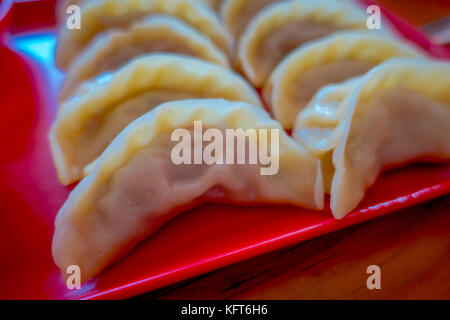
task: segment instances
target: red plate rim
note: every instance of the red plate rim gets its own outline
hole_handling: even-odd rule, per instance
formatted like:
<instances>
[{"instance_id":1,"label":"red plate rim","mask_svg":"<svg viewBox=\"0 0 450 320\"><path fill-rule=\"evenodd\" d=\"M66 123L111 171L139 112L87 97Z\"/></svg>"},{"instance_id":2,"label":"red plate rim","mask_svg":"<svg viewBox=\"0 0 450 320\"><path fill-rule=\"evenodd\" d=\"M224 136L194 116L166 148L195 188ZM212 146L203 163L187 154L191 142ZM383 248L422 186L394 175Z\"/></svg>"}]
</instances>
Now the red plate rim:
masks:
<instances>
[{"instance_id":1,"label":"red plate rim","mask_svg":"<svg viewBox=\"0 0 450 320\"><path fill-rule=\"evenodd\" d=\"M7 27L11 10L13 4L13 0L3 0L1 1L0 2L0 33Z\"/></svg>"}]
</instances>

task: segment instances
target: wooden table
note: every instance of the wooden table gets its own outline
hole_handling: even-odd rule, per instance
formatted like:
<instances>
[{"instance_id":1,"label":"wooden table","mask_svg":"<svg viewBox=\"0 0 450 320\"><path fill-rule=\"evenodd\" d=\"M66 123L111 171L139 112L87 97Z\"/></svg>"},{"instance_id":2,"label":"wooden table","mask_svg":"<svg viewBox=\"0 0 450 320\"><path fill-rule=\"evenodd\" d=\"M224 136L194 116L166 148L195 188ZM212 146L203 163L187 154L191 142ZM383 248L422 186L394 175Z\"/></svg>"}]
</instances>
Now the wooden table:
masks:
<instances>
[{"instance_id":1,"label":"wooden table","mask_svg":"<svg viewBox=\"0 0 450 320\"><path fill-rule=\"evenodd\" d=\"M426 203L291 247L264 255L139 297L145 299L450 299L450 195ZM368 290L366 283L369 276L366 271L369 265L378 265L381 269L381 290Z\"/></svg>"}]
</instances>

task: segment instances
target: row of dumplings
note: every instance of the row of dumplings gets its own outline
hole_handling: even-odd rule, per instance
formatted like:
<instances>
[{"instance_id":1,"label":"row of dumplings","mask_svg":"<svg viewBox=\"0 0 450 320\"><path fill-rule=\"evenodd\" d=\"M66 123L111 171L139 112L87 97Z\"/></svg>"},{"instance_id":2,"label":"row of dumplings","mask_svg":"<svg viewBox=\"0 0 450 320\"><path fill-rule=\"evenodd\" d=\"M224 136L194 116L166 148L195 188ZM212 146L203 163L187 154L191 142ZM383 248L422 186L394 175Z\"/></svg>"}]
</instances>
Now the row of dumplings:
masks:
<instances>
[{"instance_id":1,"label":"row of dumplings","mask_svg":"<svg viewBox=\"0 0 450 320\"><path fill-rule=\"evenodd\" d=\"M169 52L197 57L216 64L241 71L255 87L263 87L272 72L281 60L294 49L305 43L342 30L366 30L366 17L361 9L348 0L331 1L327 0L310 1L306 0L289 1L259 0L234 0L220 1L220 15L209 6L217 7L217 2L204 0L69 0L62 3L60 11L61 20L66 16L63 10L68 4L77 3L81 5L81 29L67 29L63 23L59 36L56 58L57 66L68 73L59 100L64 101L74 94L83 83L120 67L130 60L145 53L158 52Z\"/></svg>"},{"instance_id":2,"label":"row of dumplings","mask_svg":"<svg viewBox=\"0 0 450 320\"><path fill-rule=\"evenodd\" d=\"M53 244L53 257L63 273L69 265L80 265L84 281L96 275L179 213L204 201L229 201L235 203L284 203L317 210L324 209L324 195L329 192L332 212L336 218L342 218L356 207L383 168L425 158L447 160L450 156L450 63L430 61L417 49L396 39L385 31L364 31L366 20L364 13L350 1L263 0L228 0L216 2L203 0L85 0L81 2L82 30L71 30L61 27L57 52L57 64L68 73L61 92L61 106L50 133L51 146L60 181L66 185L80 181L58 214ZM195 120L201 120L206 127L220 129L280 129L279 172L274 176L261 176L258 166L214 165L174 165L171 160L171 131L180 128L191 130ZM212 10L220 3L219 14ZM264 109L269 108L275 120Z\"/></svg>"}]
</instances>

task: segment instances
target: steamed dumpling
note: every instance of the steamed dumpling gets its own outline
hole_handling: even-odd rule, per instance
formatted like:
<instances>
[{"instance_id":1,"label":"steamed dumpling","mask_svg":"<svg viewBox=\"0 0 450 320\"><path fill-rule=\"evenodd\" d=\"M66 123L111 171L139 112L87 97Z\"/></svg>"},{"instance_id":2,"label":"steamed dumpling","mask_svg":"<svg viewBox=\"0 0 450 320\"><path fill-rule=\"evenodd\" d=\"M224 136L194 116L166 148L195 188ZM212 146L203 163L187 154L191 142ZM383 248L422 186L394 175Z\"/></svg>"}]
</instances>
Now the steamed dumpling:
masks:
<instances>
[{"instance_id":1,"label":"steamed dumpling","mask_svg":"<svg viewBox=\"0 0 450 320\"><path fill-rule=\"evenodd\" d=\"M305 43L343 29L365 29L367 17L359 8L349 2L322 0L313 1L305 0L293 0L276 3L264 9L253 19L240 40L239 49L239 61L243 68L245 74L255 86L261 87L269 76L272 71L288 53Z\"/></svg>"},{"instance_id":2,"label":"steamed dumpling","mask_svg":"<svg viewBox=\"0 0 450 320\"><path fill-rule=\"evenodd\" d=\"M112 30L97 38L75 59L68 71L66 79L60 93L60 101L68 98L83 81L91 79L100 74L116 69L130 60L145 53L156 52L169 52L198 57L225 67L229 67L227 56L216 47L209 38L205 37L195 29L178 19L168 16L159 16L153 15L125 30Z\"/></svg>"},{"instance_id":3,"label":"steamed dumpling","mask_svg":"<svg viewBox=\"0 0 450 320\"><path fill-rule=\"evenodd\" d=\"M309 43L291 52L277 67L273 72L264 88L264 96L266 104L270 107L275 117L285 129L291 129L298 114L307 104L319 89L330 83L338 83L357 76L364 74L375 66L393 57L421 57L420 53L414 48L400 42L392 37L369 31L343 31Z\"/></svg>"},{"instance_id":4,"label":"steamed dumpling","mask_svg":"<svg viewBox=\"0 0 450 320\"><path fill-rule=\"evenodd\" d=\"M240 39L241 34L245 31L249 23L254 17L259 12L264 8L279 0L225 0L222 8L221 13L222 20L225 25L229 31L236 41Z\"/></svg>"},{"instance_id":5,"label":"steamed dumpling","mask_svg":"<svg viewBox=\"0 0 450 320\"><path fill-rule=\"evenodd\" d=\"M126 1L120 0L90 0L82 3L81 10L81 20L82 28L79 30L70 30L64 27L61 28L56 54L56 60L58 67L64 70L68 68L73 59L97 36L103 32L112 29L125 29L139 20L153 14L158 14L171 15L189 24L208 37L224 52L229 52L231 45L231 37L213 10L201 2L194 0L130 0Z\"/></svg>"},{"instance_id":6,"label":"steamed dumpling","mask_svg":"<svg viewBox=\"0 0 450 320\"><path fill-rule=\"evenodd\" d=\"M97 158L120 131L132 121L160 104L167 101L197 98L222 98L233 101L243 101L254 105L261 106L261 102L255 90L239 75L228 69L194 58L170 54L150 54L136 59L126 65L111 76L109 80L99 83L91 83L86 92L65 102L61 107L57 118L51 129L50 139L60 181L64 184L69 184L82 178L84 167Z\"/></svg>"},{"instance_id":7,"label":"steamed dumpling","mask_svg":"<svg viewBox=\"0 0 450 320\"><path fill-rule=\"evenodd\" d=\"M131 123L111 144L97 161L91 174L78 184L58 214L52 248L54 260L64 274L68 265L78 265L82 271L82 281L88 280L125 254L134 246L153 233L184 209L209 200L246 204L279 203L290 204L315 209L323 208L323 192L319 161L310 155L287 135L282 129L263 109L240 102L201 99L172 102L162 105ZM221 158L224 164L173 164L172 155L176 143L171 139L175 130L187 131L193 137L194 121L201 121L204 135L214 130L222 133L229 129L252 129L258 133L247 140L245 152L250 153L250 141L260 141L259 152L265 144L259 134L260 129L267 129L268 151L279 141L278 173L274 175L261 175L261 169L266 165L254 164L226 164L224 160L228 150L235 148L224 143L221 148L225 151ZM191 141L187 145L191 153L191 161L197 151L207 152L210 142L197 149ZM272 134L272 129L279 133L279 138Z\"/></svg>"},{"instance_id":8,"label":"steamed dumpling","mask_svg":"<svg viewBox=\"0 0 450 320\"><path fill-rule=\"evenodd\" d=\"M353 210L363 198L366 189L371 186L384 168L396 166L416 160L433 158L440 159L450 159L450 64L420 59L391 59L374 69L358 81L349 86L356 85L343 100L335 115L339 119L337 126L330 125L329 140L321 139L326 145L325 149L332 148L329 163L323 165L325 176L332 176L331 189L331 208L335 218L341 218ZM297 139L301 127L294 130L294 138ZM314 121L319 122L317 113Z\"/></svg>"}]
</instances>

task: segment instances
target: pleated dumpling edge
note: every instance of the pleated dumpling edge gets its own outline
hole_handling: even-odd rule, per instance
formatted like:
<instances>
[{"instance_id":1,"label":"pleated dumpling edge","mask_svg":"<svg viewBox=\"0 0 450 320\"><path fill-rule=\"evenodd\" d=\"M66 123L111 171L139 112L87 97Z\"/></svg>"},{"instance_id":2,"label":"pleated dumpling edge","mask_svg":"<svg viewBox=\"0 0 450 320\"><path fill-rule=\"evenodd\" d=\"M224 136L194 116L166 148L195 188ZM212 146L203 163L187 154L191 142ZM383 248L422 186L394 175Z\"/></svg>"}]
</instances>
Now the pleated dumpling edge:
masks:
<instances>
[{"instance_id":1,"label":"pleated dumpling edge","mask_svg":"<svg viewBox=\"0 0 450 320\"><path fill-rule=\"evenodd\" d=\"M303 44L343 29L353 29L362 30L366 29L366 17L361 9L357 6L345 1L331 1L319 0L315 1L303 0L294 0L290 1L281 1L268 6L256 15L248 26L239 42L239 61L247 77L255 87L262 87L272 71L285 56L291 51Z\"/></svg>"},{"instance_id":2,"label":"pleated dumpling edge","mask_svg":"<svg viewBox=\"0 0 450 320\"><path fill-rule=\"evenodd\" d=\"M100 83L91 83L80 96L75 96L63 103L59 111L57 118L50 131L50 141L59 178L63 184L69 184L78 180L83 176L84 167L96 159L119 132L133 120L160 104L169 101L196 98L221 98L233 101L242 101L262 108L262 103L257 93L246 81L243 77L228 69L194 58L171 54L150 54L138 58L125 65L110 76L107 81Z\"/></svg>"},{"instance_id":3,"label":"pleated dumpling edge","mask_svg":"<svg viewBox=\"0 0 450 320\"><path fill-rule=\"evenodd\" d=\"M276 118L285 129L292 129L297 116L305 107L319 89L329 84L340 82L363 75L377 65L389 59L397 57L404 58L412 58L425 57L419 49L405 43L401 43L398 39L379 32L346 30L337 32L299 47L283 59L270 76L264 87L264 99L271 109Z\"/></svg>"},{"instance_id":4,"label":"pleated dumpling edge","mask_svg":"<svg viewBox=\"0 0 450 320\"><path fill-rule=\"evenodd\" d=\"M66 100L84 81L88 81L98 76L115 70L132 59L142 55L153 53L172 53L195 57L229 68L230 67L227 55L223 52L207 37L188 24L179 19L170 16L158 15L152 15L125 29L105 31L101 36L92 40L74 60L67 71L67 75L60 92L60 101Z\"/></svg>"},{"instance_id":5,"label":"pleated dumpling edge","mask_svg":"<svg viewBox=\"0 0 450 320\"><path fill-rule=\"evenodd\" d=\"M229 54L232 46L232 38L221 22L217 15L211 8L200 1L192 0L130 0L126 1L118 0L91 0L83 2L81 6L81 20L82 28L78 30L71 30L63 26L61 27L56 52L56 63L59 68L66 70L70 65L73 60L90 41L106 30L113 28L127 28L130 24L154 14L161 14L173 16L189 24L208 37L221 49Z\"/></svg>"}]
</instances>

